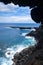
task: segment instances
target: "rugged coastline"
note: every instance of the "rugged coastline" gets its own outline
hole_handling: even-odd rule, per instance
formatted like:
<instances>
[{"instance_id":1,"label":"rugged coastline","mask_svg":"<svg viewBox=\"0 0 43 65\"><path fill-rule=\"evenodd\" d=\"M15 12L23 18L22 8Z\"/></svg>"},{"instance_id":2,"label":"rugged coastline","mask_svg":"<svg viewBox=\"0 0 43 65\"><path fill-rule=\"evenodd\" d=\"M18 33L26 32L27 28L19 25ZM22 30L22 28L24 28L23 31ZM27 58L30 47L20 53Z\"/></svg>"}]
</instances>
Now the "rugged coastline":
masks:
<instances>
[{"instance_id":1,"label":"rugged coastline","mask_svg":"<svg viewBox=\"0 0 43 65\"><path fill-rule=\"evenodd\" d=\"M34 36L37 42L37 44L33 46L31 46L23 50L19 53L18 52L15 54L13 59L12 59L14 63L12 64L14 65L15 62L15 65L43 65L43 26L41 26L37 29L35 30L37 31L32 31L28 34L25 36Z\"/></svg>"},{"instance_id":2,"label":"rugged coastline","mask_svg":"<svg viewBox=\"0 0 43 65\"><path fill-rule=\"evenodd\" d=\"M43 25L38 28L40 29L36 29L36 31L31 34L28 34L28 36L31 35L29 36L34 36L37 41L37 45L36 45L32 47L27 48L27 50L25 49L19 53L16 53L14 56L13 60L15 64L12 65L43 65ZM31 17L35 22L40 23L40 21L42 25L43 23L43 0L0 0L0 2L3 2L5 4L14 3L15 5L19 5L21 8L21 6L26 7L24 6L29 6L31 10L31 14L30 12L31 16ZM25 51L25 52L24 53L24 51ZM28 53L28 51L29 51L29 52Z\"/></svg>"}]
</instances>

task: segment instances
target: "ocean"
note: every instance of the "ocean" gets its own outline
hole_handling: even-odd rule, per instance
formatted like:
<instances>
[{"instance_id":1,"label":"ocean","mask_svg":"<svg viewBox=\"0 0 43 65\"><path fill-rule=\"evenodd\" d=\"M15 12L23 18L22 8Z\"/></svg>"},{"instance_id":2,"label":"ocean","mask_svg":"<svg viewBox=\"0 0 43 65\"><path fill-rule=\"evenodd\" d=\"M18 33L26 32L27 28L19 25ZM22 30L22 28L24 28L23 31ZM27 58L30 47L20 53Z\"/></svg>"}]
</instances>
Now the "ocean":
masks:
<instances>
[{"instance_id":1,"label":"ocean","mask_svg":"<svg viewBox=\"0 0 43 65\"><path fill-rule=\"evenodd\" d=\"M11 28L11 26L15 26L28 27L39 27L39 24L33 23L0 23L0 65L12 65L13 61L11 60L16 52L19 52L25 48L29 46L30 46L34 45L36 41L34 37L28 37L30 36L26 37L25 35L33 30L31 29L23 29L15 28ZM6 53L11 53L9 55Z\"/></svg>"}]
</instances>

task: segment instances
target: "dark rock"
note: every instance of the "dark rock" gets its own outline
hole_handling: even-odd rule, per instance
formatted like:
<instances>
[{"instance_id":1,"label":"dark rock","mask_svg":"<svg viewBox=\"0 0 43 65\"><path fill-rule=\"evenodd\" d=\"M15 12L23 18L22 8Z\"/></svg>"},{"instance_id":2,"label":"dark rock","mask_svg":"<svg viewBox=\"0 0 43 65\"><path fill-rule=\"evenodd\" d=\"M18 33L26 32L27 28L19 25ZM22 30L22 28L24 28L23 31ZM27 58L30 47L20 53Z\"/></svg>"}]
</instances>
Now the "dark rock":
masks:
<instances>
[{"instance_id":1,"label":"dark rock","mask_svg":"<svg viewBox=\"0 0 43 65\"><path fill-rule=\"evenodd\" d=\"M36 31L33 32L33 30L31 33L27 34L27 36L31 35L29 36L34 36L36 40L38 40L37 44L33 46L31 46L22 50L21 52L17 54L17 56L15 53L14 58L15 58L15 54L16 55L16 59L15 59L12 59L16 61L13 61L17 64L15 65L43 65L43 27L40 26L37 30L36 28Z\"/></svg>"},{"instance_id":2,"label":"dark rock","mask_svg":"<svg viewBox=\"0 0 43 65\"><path fill-rule=\"evenodd\" d=\"M33 47L25 49L19 53L15 54L13 61L15 62L15 65L43 65L43 0L0 0L0 2L3 2L4 4L8 4L12 2L13 3L16 5L18 4L20 6L29 6L31 9L32 7L31 12L31 17L36 23L40 23L41 21L41 26L37 29L35 29L37 30L33 32L33 31L26 36L30 36L28 35L33 36L34 36L37 41L38 39L37 45ZM33 50L33 48L34 48L34 49ZM13 65L14 65L14 64L13 63Z\"/></svg>"}]
</instances>

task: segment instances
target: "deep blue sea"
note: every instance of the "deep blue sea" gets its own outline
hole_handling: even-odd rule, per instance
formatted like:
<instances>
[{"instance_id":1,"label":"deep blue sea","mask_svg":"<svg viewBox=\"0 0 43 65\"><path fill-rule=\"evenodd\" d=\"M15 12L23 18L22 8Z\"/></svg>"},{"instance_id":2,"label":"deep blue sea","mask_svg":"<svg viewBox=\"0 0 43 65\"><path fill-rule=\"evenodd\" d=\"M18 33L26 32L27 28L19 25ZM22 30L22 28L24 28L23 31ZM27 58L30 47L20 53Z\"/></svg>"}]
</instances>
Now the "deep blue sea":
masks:
<instances>
[{"instance_id":1,"label":"deep blue sea","mask_svg":"<svg viewBox=\"0 0 43 65\"><path fill-rule=\"evenodd\" d=\"M30 29L23 29L15 28L11 28L11 26L20 26L33 27L39 27L39 24L33 23L35 24L31 23L0 23L0 65L12 65L13 61L11 60L13 57L13 56L16 52L20 52L22 50L27 47L35 44L35 40L34 37L27 37L24 35L28 33L32 30ZM6 53L11 53L9 55Z\"/></svg>"}]
</instances>

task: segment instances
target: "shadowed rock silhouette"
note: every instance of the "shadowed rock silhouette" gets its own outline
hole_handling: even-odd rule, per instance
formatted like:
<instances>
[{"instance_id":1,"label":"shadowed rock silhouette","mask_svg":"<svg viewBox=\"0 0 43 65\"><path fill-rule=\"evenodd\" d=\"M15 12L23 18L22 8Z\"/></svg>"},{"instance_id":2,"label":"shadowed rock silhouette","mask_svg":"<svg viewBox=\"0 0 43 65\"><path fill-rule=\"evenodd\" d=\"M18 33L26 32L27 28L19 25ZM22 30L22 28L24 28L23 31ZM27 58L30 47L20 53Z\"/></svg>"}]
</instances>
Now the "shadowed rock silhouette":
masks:
<instances>
[{"instance_id":1,"label":"shadowed rock silhouette","mask_svg":"<svg viewBox=\"0 0 43 65\"><path fill-rule=\"evenodd\" d=\"M35 40L38 40L37 45L33 46L30 47L25 49L19 53L17 53L15 54L13 59L12 59L15 63L17 65L43 65L43 0L0 0L0 2L3 2L4 4L8 4L12 2L13 3L16 5L18 4L20 6L25 6L23 7L28 6L31 8L32 8L31 11L31 16L33 20L37 23L40 23L41 21L41 26L37 29L35 29L37 30L33 32L33 31L26 35L26 36L30 36L28 35L33 36L37 39ZM13 65L14 65L14 64L13 63Z\"/></svg>"},{"instance_id":2,"label":"shadowed rock silhouette","mask_svg":"<svg viewBox=\"0 0 43 65\"><path fill-rule=\"evenodd\" d=\"M43 0L0 0L0 2L3 2L4 4L8 4L12 2L13 3L16 5L18 4L20 6L25 6L23 7L28 6L33 9L31 11L31 16L34 21L38 23L40 23L40 21L43 25Z\"/></svg>"}]
</instances>

